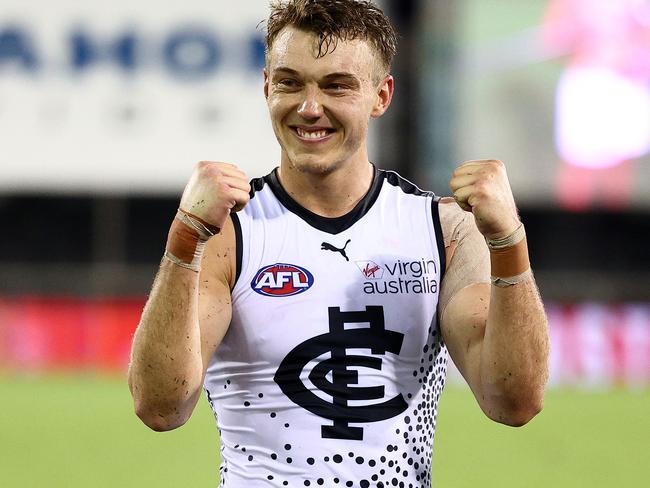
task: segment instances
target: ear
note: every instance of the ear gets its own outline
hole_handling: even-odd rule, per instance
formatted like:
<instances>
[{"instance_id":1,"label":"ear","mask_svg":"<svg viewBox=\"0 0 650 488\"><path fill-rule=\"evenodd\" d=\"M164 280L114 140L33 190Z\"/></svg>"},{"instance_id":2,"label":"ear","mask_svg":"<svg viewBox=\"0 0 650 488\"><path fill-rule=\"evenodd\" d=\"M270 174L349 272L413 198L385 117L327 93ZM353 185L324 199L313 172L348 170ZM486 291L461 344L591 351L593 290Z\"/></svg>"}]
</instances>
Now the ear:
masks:
<instances>
[{"instance_id":1,"label":"ear","mask_svg":"<svg viewBox=\"0 0 650 488\"><path fill-rule=\"evenodd\" d=\"M387 75L380 84L377 90L377 98L375 104L371 113L371 117L378 118L382 116L387 110L391 103L394 90L394 79L392 75Z\"/></svg>"},{"instance_id":2,"label":"ear","mask_svg":"<svg viewBox=\"0 0 650 488\"><path fill-rule=\"evenodd\" d=\"M264 83L263 89L264 91L264 95L266 99L268 99L269 89L269 77L268 72L266 68L263 69Z\"/></svg>"}]
</instances>

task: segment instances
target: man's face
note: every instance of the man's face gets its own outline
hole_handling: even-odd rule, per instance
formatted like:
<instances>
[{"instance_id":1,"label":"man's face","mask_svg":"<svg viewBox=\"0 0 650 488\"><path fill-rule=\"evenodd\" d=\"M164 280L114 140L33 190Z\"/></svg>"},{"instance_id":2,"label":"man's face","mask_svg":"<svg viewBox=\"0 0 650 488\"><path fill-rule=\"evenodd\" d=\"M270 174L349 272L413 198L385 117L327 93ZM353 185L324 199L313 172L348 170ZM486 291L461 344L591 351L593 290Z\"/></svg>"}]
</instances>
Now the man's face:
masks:
<instances>
[{"instance_id":1,"label":"man's face","mask_svg":"<svg viewBox=\"0 0 650 488\"><path fill-rule=\"evenodd\" d=\"M276 38L269 53L264 88L273 127L282 151L283 163L287 163L300 171L316 173L328 173L346 164L367 161L366 141L369 118L381 116L389 106L394 82L390 76L378 77L380 70L374 49L364 40L339 41L335 50L320 58L315 57L318 51L318 36L292 27L286 27Z\"/></svg>"}]
</instances>

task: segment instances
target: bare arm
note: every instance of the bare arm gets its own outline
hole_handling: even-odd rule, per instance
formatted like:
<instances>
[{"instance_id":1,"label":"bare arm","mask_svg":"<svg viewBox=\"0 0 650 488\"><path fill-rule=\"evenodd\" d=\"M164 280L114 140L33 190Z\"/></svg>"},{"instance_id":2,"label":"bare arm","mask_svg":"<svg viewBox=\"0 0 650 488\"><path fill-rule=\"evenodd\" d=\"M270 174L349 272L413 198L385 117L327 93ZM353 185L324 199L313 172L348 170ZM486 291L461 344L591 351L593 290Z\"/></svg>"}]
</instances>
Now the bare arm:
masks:
<instances>
[{"instance_id":1,"label":"bare arm","mask_svg":"<svg viewBox=\"0 0 650 488\"><path fill-rule=\"evenodd\" d=\"M549 342L546 318L541 300L532 274L528 274L522 281L512 286L500 287L486 283L472 283L455 292L444 309L441 320L443 335L453 360L467 381L483 411L493 420L513 426L524 425L542 409L544 388L548 377ZM475 262L477 253L484 262L489 257L483 236L494 232L493 222L498 220L502 226L501 235L508 235L518 224L513 202L499 193L511 192L505 178L506 191L497 184L501 176L492 174L493 164L488 177L479 176L482 170L471 168L471 177L457 175L451 186L458 191L459 205L468 207L473 212L477 225L467 232L465 245L448 247L449 272L453 275L469 263ZM489 211L481 212L482 205L488 205ZM505 171L499 163L496 172ZM470 206L470 195L475 195ZM490 192L496 195L485 197ZM528 253L523 245L523 252Z\"/></svg>"},{"instance_id":2,"label":"bare arm","mask_svg":"<svg viewBox=\"0 0 650 488\"><path fill-rule=\"evenodd\" d=\"M546 318L533 278L529 277L526 281L508 288L499 288L486 284L475 284L463 289L454 296L448 306L442 319L443 334L452 358L471 388L480 406L488 417L498 422L514 426L524 425L542 409L544 389L548 376L547 362L549 349Z\"/></svg>"},{"instance_id":3,"label":"bare arm","mask_svg":"<svg viewBox=\"0 0 650 488\"><path fill-rule=\"evenodd\" d=\"M128 377L136 413L146 425L157 431L171 430L184 424L189 418L200 396L204 375L209 359L225 334L231 319L230 290L234 266L234 232L231 224L224 228L222 234L211 239L205 253L204 268L200 274L177 265L167 260L163 260L134 337Z\"/></svg>"},{"instance_id":4,"label":"bare arm","mask_svg":"<svg viewBox=\"0 0 650 488\"><path fill-rule=\"evenodd\" d=\"M189 418L199 398L205 373L209 360L227 331L231 318L230 290L235 277L235 235L232 221L228 217L231 211L240 209L248 200L248 184L242 173L231 165L200 162L184 193L180 208L186 208L206 222L214 222L222 231L204 244L195 245L200 239L193 240L184 223L174 222L167 245L167 251L173 250L177 254L163 260L134 337L128 378L136 413L146 425L157 431L171 430L184 424Z\"/></svg>"}]
</instances>

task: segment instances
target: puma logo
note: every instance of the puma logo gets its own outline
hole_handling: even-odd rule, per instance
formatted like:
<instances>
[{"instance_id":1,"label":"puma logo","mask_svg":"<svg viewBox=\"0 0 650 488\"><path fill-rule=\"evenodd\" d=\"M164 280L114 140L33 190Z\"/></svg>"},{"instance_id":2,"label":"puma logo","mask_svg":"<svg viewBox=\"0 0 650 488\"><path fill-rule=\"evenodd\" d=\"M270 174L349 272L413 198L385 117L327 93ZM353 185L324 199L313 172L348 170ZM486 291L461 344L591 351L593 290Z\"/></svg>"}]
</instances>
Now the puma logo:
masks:
<instances>
[{"instance_id":1,"label":"puma logo","mask_svg":"<svg viewBox=\"0 0 650 488\"><path fill-rule=\"evenodd\" d=\"M342 249L340 249L324 241L321 245L321 250L326 250L339 253L347 260L345 261L349 261L349 259L345 251L345 250L347 246L351 241L349 238Z\"/></svg>"}]
</instances>

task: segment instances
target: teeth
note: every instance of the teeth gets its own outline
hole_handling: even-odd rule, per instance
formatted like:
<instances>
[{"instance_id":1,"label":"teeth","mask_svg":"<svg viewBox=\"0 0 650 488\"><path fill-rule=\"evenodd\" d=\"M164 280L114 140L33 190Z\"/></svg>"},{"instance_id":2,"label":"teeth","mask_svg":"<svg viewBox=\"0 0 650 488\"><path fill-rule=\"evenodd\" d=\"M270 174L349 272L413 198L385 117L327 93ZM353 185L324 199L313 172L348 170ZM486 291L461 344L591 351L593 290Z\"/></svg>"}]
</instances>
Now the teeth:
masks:
<instances>
[{"instance_id":1,"label":"teeth","mask_svg":"<svg viewBox=\"0 0 650 488\"><path fill-rule=\"evenodd\" d=\"M325 130L317 131L306 131L300 128L297 128L297 132L300 137L308 139L318 139L326 137L329 133Z\"/></svg>"}]
</instances>

